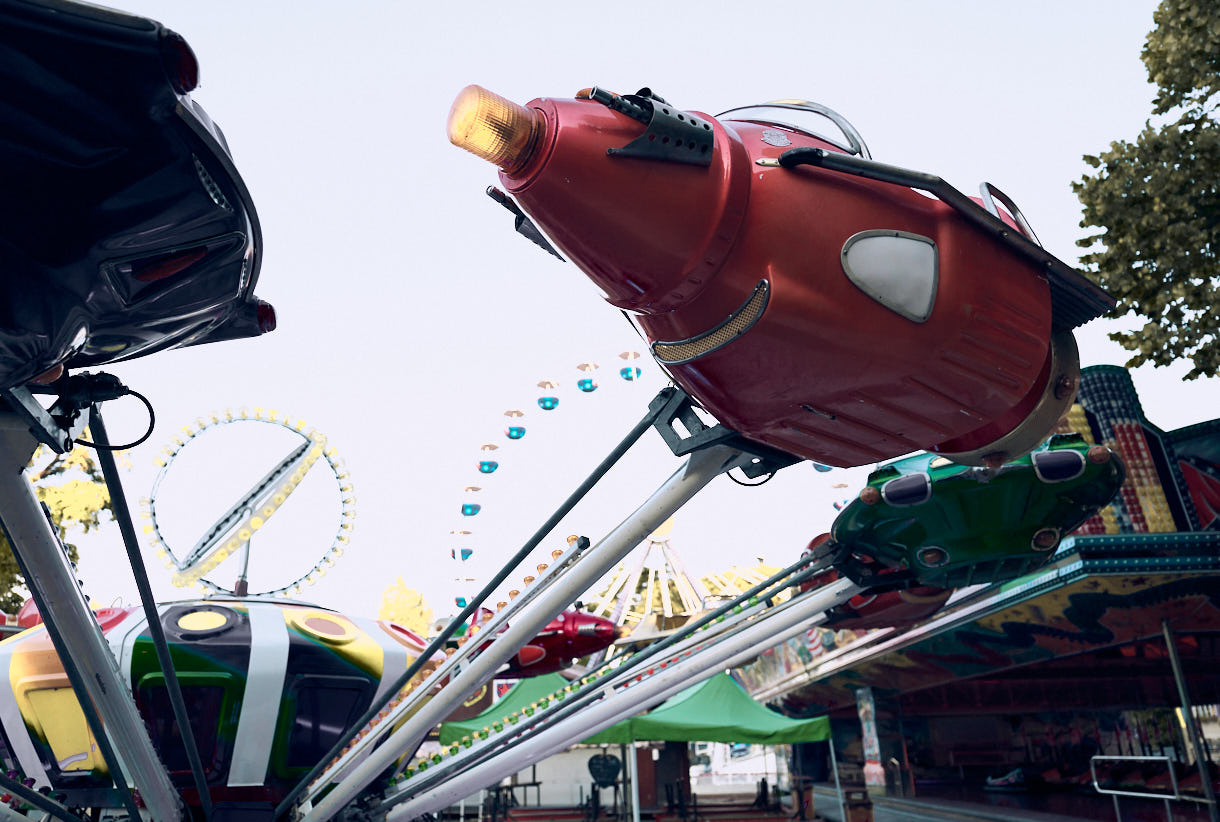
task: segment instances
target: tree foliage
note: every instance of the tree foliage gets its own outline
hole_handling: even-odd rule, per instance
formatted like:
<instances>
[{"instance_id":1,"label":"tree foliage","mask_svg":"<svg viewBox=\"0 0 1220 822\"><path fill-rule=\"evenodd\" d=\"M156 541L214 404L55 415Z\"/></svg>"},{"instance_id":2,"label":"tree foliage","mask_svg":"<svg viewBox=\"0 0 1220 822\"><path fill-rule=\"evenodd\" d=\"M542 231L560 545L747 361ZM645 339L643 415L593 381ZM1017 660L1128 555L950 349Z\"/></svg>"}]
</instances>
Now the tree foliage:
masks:
<instances>
[{"instance_id":1,"label":"tree foliage","mask_svg":"<svg viewBox=\"0 0 1220 822\"><path fill-rule=\"evenodd\" d=\"M67 539L74 532L88 532L101 526L103 512L112 512L109 494L99 467L85 448L77 447L67 454L55 454L40 446L32 457L27 473L34 485L37 498L48 506L53 522L73 561L78 557L77 547ZM0 533L0 609L14 614L26 599L23 579L7 539Z\"/></svg>"},{"instance_id":2,"label":"tree foliage","mask_svg":"<svg viewBox=\"0 0 1220 822\"><path fill-rule=\"evenodd\" d=\"M1119 302L1112 316L1142 315L1145 324L1137 331L1112 333L1110 337L1135 354L1126 365L1131 368L1149 362L1161 367L1181 358L1193 361L1187 379L1220 374L1220 127L1215 118L1220 81L1220 5L1211 0L1162 0L1141 57L1157 92L1153 102L1153 115L1134 142L1114 141L1107 152L1083 158L1096 171L1072 185L1085 208L1081 226L1101 229L1077 242L1088 251L1080 258L1088 270Z\"/></svg>"}]
</instances>

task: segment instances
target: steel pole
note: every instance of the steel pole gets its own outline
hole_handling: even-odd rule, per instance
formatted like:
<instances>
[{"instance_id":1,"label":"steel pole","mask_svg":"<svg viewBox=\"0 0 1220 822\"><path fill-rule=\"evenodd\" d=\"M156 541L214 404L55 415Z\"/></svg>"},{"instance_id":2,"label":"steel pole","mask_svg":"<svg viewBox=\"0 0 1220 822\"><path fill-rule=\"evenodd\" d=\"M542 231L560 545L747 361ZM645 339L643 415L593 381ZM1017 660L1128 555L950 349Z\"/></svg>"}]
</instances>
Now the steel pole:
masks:
<instances>
[{"instance_id":1,"label":"steel pole","mask_svg":"<svg viewBox=\"0 0 1220 822\"><path fill-rule=\"evenodd\" d=\"M277 820L289 810L316 780L326 784L334 778L339 778L343 771L333 769L330 764L333 759L346 757L342 751L349 746L359 748L360 742L352 737L383 710L393 697L405 687L435 652L441 649L460 624L472 616L485 600L587 494L661 416L674 389L663 389L650 404L648 412L611 451L505 565L488 582L483 589L441 633L432 639L428 646L386 692L380 700L375 700L365 713L352 724L350 732L344 734L307 774L301 778L275 809L273 816ZM413 700L407 699L400 707ZM370 734L374 741L378 735Z\"/></svg>"},{"instance_id":2,"label":"steel pole","mask_svg":"<svg viewBox=\"0 0 1220 822\"><path fill-rule=\"evenodd\" d=\"M1220 822L1220 810L1217 806L1209 765L1203 753L1202 739L1198 729L1173 635L1167 620L1162 620L1162 627L1173 674L1181 702L1183 717L1196 758L1196 764L1200 772L1203 790L1211 822Z\"/></svg>"},{"instance_id":3,"label":"steel pole","mask_svg":"<svg viewBox=\"0 0 1220 822\"><path fill-rule=\"evenodd\" d=\"M804 631L829 609L849 599L862 589L846 578L806 595L808 599L773 615L767 615L715 645L682 661L670 665L638 683L606 697L565 721L548 728L476 766L456 774L443 783L388 810L386 822L404 822L417 816L438 811L482 786L503 778L526 764L538 761L628 717L639 713L720 670L741 664L760 652Z\"/></svg>"},{"instance_id":4,"label":"steel pole","mask_svg":"<svg viewBox=\"0 0 1220 822\"><path fill-rule=\"evenodd\" d=\"M633 739L630 746L630 757L628 763L628 773L632 787L631 796L632 810L631 814L632 822L640 822L641 818L639 805L640 797L638 782L638 762L636 741Z\"/></svg>"},{"instance_id":5,"label":"steel pole","mask_svg":"<svg viewBox=\"0 0 1220 822\"><path fill-rule=\"evenodd\" d=\"M303 816L303 822L321 822L338 813L399 757L415 748L423 737L449 714L465 695L494 675L503 664L560 612L578 598L600 577L716 477L748 460L749 456L736 449L720 445L696 452L632 514L589 551L575 566L544 591L458 675L363 761L358 764L315 806Z\"/></svg>"},{"instance_id":6,"label":"steel pole","mask_svg":"<svg viewBox=\"0 0 1220 822\"><path fill-rule=\"evenodd\" d=\"M24 423L11 414L0 414L0 510L3 526L63 666L70 679L87 720L98 719L103 727L90 727L106 761L119 764L116 782L126 777L137 788L150 814L157 821L174 822L180 818L180 800L157 754L108 645L68 563L64 550L22 470L35 445ZM105 755L112 742L114 750ZM85 675L74 678L74 671Z\"/></svg>"},{"instance_id":7,"label":"steel pole","mask_svg":"<svg viewBox=\"0 0 1220 822\"><path fill-rule=\"evenodd\" d=\"M834 775L835 788L840 809L841 818L841 822L848 822L845 801L841 785L837 764L837 758L834 746L833 730L828 718L828 729L830 733L828 740L831 768Z\"/></svg>"},{"instance_id":8,"label":"steel pole","mask_svg":"<svg viewBox=\"0 0 1220 822\"><path fill-rule=\"evenodd\" d=\"M205 822L211 822L213 805L205 773L185 702L148 577L124 491L105 425L99 407L90 408L92 436L97 448L97 457L110 495L113 512L121 534L155 651L164 678L166 691L179 732L180 740L189 765Z\"/></svg>"},{"instance_id":9,"label":"steel pole","mask_svg":"<svg viewBox=\"0 0 1220 822\"><path fill-rule=\"evenodd\" d=\"M814 573L823 565L815 556L797 562L746 592L679 630L673 635L630 657L618 666L602 666L604 673L595 676L600 682L577 691L559 705L549 707L523 725L516 736L501 737L428 772L427 776L416 776L417 794L441 782L454 772L471 768L498 755L502 747L519 744L551 725L557 724L597 703L603 696L641 676L638 672L659 661L665 667L696 649L711 645L737 633L743 626L759 618L776 619L780 613L805 601L810 594L804 594L774 607L762 605L786 582L789 586ZM741 602L756 598L758 604L735 614ZM395 795L407 797L407 791L400 788ZM793 575L793 569L810 564L802 571Z\"/></svg>"}]
</instances>

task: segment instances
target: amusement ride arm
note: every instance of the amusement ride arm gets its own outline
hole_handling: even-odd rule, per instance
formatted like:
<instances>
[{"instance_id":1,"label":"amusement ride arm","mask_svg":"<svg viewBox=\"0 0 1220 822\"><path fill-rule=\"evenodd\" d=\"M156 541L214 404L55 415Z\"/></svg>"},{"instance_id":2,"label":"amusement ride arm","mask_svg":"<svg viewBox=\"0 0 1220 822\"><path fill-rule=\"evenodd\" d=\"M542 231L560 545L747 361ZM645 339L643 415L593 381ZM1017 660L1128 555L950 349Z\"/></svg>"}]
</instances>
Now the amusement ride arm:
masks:
<instances>
[{"instance_id":1,"label":"amusement ride arm","mask_svg":"<svg viewBox=\"0 0 1220 822\"><path fill-rule=\"evenodd\" d=\"M389 809L386 818L387 822L401 822L443 809L456 800L518 771L524 767L662 701L719 670L737 665L757 655L761 649L781 643L820 622L824 613L860 592L860 586L848 579L842 579L795 600L793 606L758 619L710 648L666 667L630 686L602 698L599 702L562 723L557 723L518 745L507 749L486 762L455 774L438 786Z\"/></svg>"},{"instance_id":2,"label":"amusement ride arm","mask_svg":"<svg viewBox=\"0 0 1220 822\"><path fill-rule=\"evenodd\" d=\"M654 494L565 573L554 577L553 583L515 617L513 623L501 632L459 673L451 678L441 695L429 701L337 783L331 791L302 816L303 822L319 822L330 818L349 803L400 756L413 750L430 729L444 719L458 700L491 677L521 646L589 587L714 478L750 460L750 455L729 446L717 445L691 454L686 461Z\"/></svg>"}]
</instances>

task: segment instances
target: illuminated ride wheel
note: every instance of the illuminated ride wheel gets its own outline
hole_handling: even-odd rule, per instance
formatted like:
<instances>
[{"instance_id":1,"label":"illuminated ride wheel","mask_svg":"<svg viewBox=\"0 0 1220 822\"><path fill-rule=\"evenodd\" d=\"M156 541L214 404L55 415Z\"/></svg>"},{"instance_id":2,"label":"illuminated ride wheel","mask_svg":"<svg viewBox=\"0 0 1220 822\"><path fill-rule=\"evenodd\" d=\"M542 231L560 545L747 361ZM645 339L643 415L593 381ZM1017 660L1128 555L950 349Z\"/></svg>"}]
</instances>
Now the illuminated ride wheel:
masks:
<instances>
[{"instance_id":1,"label":"illuminated ride wheel","mask_svg":"<svg viewBox=\"0 0 1220 822\"><path fill-rule=\"evenodd\" d=\"M141 500L144 510L144 530L158 558L172 571L172 583L179 587L197 586L207 595L250 596L247 579L252 539L283 506L316 466L325 465L333 480L340 499L338 522L329 546L313 566L286 585L253 594L257 596L292 596L313 583L341 556L350 542L355 516L355 500L350 476L337 452L322 433L306 426L305 421L256 407L253 413L228 411L198 419L194 425L186 425L155 460L160 469L148 497ZM176 460L188 449L225 426L256 425L273 426L290 432L296 441L293 447L224 511L189 550L175 550L162 532L157 511L157 497ZM227 587L209 578L222 564L235 557L242 564L233 587Z\"/></svg>"}]
</instances>

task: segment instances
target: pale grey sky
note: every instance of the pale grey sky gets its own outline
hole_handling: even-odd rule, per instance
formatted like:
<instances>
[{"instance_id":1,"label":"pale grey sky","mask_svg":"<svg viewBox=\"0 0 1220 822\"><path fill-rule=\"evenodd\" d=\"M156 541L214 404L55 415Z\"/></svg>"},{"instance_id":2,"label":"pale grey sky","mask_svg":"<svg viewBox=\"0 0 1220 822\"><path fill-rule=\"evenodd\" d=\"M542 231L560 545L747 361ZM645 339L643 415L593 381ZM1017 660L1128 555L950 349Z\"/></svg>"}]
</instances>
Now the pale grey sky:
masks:
<instances>
[{"instance_id":1,"label":"pale grey sky","mask_svg":"<svg viewBox=\"0 0 1220 822\"><path fill-rule=\"evenodd\" d=\"M383 588L400 574L445 612L455 568L448 557L466 484L485 487L472 570L482 574L514 549L644 411L660 377L629 386L613 376L622 349L643 350L631 329L573 266L558 263L512 232L510 216L482 194L495 169L447 144L444 127L449 104L463 86L475 82L523 103L536 96L566 96L594 84L628 93L646 84L680 107L709 113L781 97L802 97L828 104L856 124L878 160L939 174L968 193L988 179L1014 197L1049 250L1074 263L1080 209L1068 185L1086 170L1080 157L1138 132L1152 96L1138 55L1156 3L1133 2L672 4L208 2L132 0L122 7L160 20L186 37L200 58L202 86L193 94L223 128L261 216L266 248L258 294L276 305L281 327L268 337L165 354L112 369L156 404L160 424L150 443L133 452L126 484L133 499L148 493L157 451L181 426L215 409L262 406L298 414L327 433L352 470L359 502L353 545L342 562L308 593L318 603L361 614L375 613ZM836 481L857 487L868 469L820 474L805 465L787 469L761 489L744 489L720 479L678 517L671 539L696 573L754 561L789 562L833 520ZM187 543L245 487L239 476L262 473L267 457L242 463L239 442L202 456L162 520ZM568 532L597 537L629 512L677 463L652 435L639 454L557 532L555 547ZM1166 429L1216 416L1217 381L1180 384L1183 367L1136 374L1148 416ZM264 563L306 565L330 543L319 490L314 502L258 538L255 586ZM83 542L82 576L99 601L133 593L112 526L101 539ZM1121 362L1125 357L1096 322L1078 333L1084 364ZM545 416L534 406L538 379L560 380L561 408ZM600 391L584 397L575 391L577 362L601 363ZM485 479L474 470L484 441L503 445L500 472ZM505 443L502 411L527 409L525 440ZM141 426L138 413L115 407L109 423L114 439Z\"/></svg>"}]
</instances>

